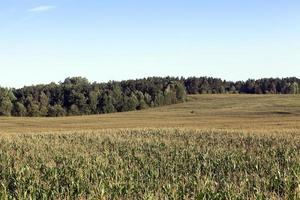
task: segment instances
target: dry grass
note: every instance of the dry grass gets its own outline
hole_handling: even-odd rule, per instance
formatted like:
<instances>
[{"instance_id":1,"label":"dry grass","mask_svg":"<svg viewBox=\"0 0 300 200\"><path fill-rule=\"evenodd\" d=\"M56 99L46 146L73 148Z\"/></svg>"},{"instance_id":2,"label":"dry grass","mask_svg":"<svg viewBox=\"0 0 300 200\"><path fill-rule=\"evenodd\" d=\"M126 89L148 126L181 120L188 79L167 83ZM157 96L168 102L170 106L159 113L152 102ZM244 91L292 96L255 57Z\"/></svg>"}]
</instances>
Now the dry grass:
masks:
<instances>
[{"instance_id":1,"label":"dry grass","mask_svg":"<svg viewBox=\"0 0 300 200\"><path fill-rule=\"evenodd\" d=\"M56 118L0 118L0 133L31 133L35 132L72 131L108 129L123 128L171 128L210 129L216 129L237 130L261 132L268 131L295 130L299 130L300 126L300 96L286 95L197 95L189 97L186 103L156 108L140 111L102 115Z\"/></svg>"}]
</instances>

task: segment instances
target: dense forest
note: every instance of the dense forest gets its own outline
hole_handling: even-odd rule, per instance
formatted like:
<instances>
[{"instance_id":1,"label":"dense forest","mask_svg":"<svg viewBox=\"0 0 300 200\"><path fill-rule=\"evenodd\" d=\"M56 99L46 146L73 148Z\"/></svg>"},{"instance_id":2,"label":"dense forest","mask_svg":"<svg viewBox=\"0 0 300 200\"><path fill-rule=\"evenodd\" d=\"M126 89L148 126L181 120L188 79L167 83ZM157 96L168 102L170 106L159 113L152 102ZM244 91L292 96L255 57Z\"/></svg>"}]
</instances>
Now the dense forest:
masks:
<instances>
[{"instance_id":1,"label":"dense forest","mask_svg":"<svg viewBox=\"0 0 300 200\"><path fill-rule=\"evenodd\" d=\"M300 79L294 77L290 78L276 79L271 78L265 79L232 82L216 78L206 77L199 77L181 78L167 77L163 78L159 77L154 77L142 79L122 81L121 82L113 81L106 83L90 83L86 78L78 77L67 78L64 82L24 87L19 89L0 88L0 115L5 116L10 116L51 117L81 115L97 114L138 110L147 108L184 102L187 94L210 94L233 93L260 94L299 94L299 89Z\"/></svg>"},{"instance_id":2,"label":"dense forest","mask_svg":"<svg viewBox=\"0 0 300 200\"><path fill-rule=\"evenodd\" d=\"M235 82L222 80L217 78L203 77L198 78L196 77L192 77L185 79L181 79L184 83L186 90L188 94L207 94L214 93L212 94L225 93L233 93L256 94L299 94L299 89L300 79L295 77L279 79L270 78L258 79L259 80L250 79L246 81L239 81Z\"/></svg>"},{"instance_id":3,"label":"dense forest","mask_svg":"<svg viewBox=\"0 0 300 200\"><path fill-rule=\"evenodd\" d=\"M34 117L47 116L51 117L96 114L139 110L151 107L173 104L185 101L186 97L186 93L185 88L182 82L175 78L151 78L136 80L131 80L119 82L97 83L90 83L86 78L76 77L64 79L66 80L58 84L54 83L25 87L18 89L14 89L0 88L0 115L11 116L27 116Z\"/></svg>"}]
</instances>

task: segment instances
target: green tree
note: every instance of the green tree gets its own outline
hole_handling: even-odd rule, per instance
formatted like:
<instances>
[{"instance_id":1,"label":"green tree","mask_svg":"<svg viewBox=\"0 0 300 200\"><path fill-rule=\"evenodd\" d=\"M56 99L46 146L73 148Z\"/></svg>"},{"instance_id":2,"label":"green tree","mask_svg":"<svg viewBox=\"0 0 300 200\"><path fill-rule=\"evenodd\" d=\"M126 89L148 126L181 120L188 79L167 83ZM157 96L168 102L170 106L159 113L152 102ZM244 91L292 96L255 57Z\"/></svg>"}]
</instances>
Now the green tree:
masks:
<instances>
[{"instance_id":1,"label":"green tree","mask_svg":"<svg viewBox=\"0 0 300 200\"><path fill-rule=\"evenodd\" d=\"M98 112L97 107L98 109L98 100L100 92L98 91L90 91L89 94L88 102L89 106L89 109L92 114L97 114Z\"/></svg>"},{"instance_id":2,"label":"green tree","mask_svg":"<svg viewBox=\"0 0 300 200\"><path fill-rule=\"evenodd\" d=\"M102 113L112 113L117 111L114 106L113 104L113 100L112 97L106 94L105 94L101 97L100 102L100 109Z\"/></svg>"},{"instance_id":3,"label":"green tree","mask_svg":"<svg viewBox=\"0 0 300 200\"><path fill-rule=\"evenodd\" d=\"M79 109L77 105L75 104L71 105L71 106L68 114L71 115L80 115L81 114Z\"/></svg>"},{"instance_id":4,"label":"green tree","mask_svg":"<svg viewBox=\"0 0 300 200\"><path fill-rule=\"evenodd\" d=\"M124 94L123 93L120 85L115 83L113 86L111 95L113 100L113 104L115 108L118 112L122 111L123 105L124 103L123 98Z\"/></svg>"},{"instance_id":5,"label":"green tree","mask_svg":"<svg viewBox=\"0 0 300 200\"><path fill-rule=\"evenodd\" d=\"M154 102L154 106L159 106L164 105L164 96L162 91L159 91L155 96Z\"/></svg>"},{"instance_id":6,"label":"green tree","mask_svg":"<svg viewBox=\"0 0 300 200\"><path fill-rule=\"evenodd\" d=\"M220 86L219 89L219 93L221 94L225 94L226 92L226 90L224 86Z\"/></svg>"},{"instance_id":7,"label":"green tree","mask_svg":"<svg viewBox=\"0 0 300 200\"><path fill-rule=\"evenodd\" d=\"M11 114L11 113L13 106L12 102L8 99L4 99L0 100L0 115L5 116L10 116Z\"/></svg>"},{"instance_id":8,"label":"green tree","mask_svg":"<svg viewBox=\"0 0 300 200\"><path fill-rule=\"evenodd\" d=\"M15 97L11 90L4 88L0 88L0 115L5 116L10 116L12 112L13 107L13 103L11 102L15 101L16 98Z\"/></svg>"},{"instance_id":9,"label":"green tree","mask_svg":"<svg viewBox=\"0 0 300 200\"><path fill-rule=\"evenodd\" d=\"M140 91L139 90L136 94L136 96L138 100L138 103L139 101L137 108L135 109L140 110L145 109L149 107L145 100L145 98L144 94Z\"/></svg>"},{"instance_id":10,"label":"green tree","mask_svg":"<svg viewBox=\"0 0 300 200\"><path fill-rule=\"evenodd\" d=\"M183 84L176 84L176 97L177 101L182 102L186 101L187 96L185 88Z\"/></svg>"},{"instance_id":11,"label":"green tree","mask_svg":"<svg viewBox=\"0 0 300 200\"><path fill-rule=\"evenodd\" d=\"M40 112L40 116L47 116L48 112L49 100L48 96L43 92L41 92L41 94L39 96L39 100L40 106L39 104L40 109L39 107Z\"/></svg>"},{"instance_id":12,"label":"green tree","mask_svg":"<svg viewBox=\"0 0 300 200\"><path fill-rule=\"evenodd\" d=\"M41 116L39 106L36 102L32 102L27 109L28 111L28 115L31 117L37 117Z\"/></svg>"},{"instance_id":13,"label":"green tree","mask_svg":"<svg viewBox=\"0 0 300 200\"><path fill-rule=\"evenodd\" d=\"M150 95L146 92L144 95L144 99L147 105L150 106L151 106L152 102L153 103L151 95Z\"/></svg>"},{"instance_id":14,"label":"green tree","mask_svg":"<svg viewBox=\"0 0 300 200\"><path fill-rule=\"evenodd\" d=\"M14 116L18 116L23 117L27 115L27 111L25 106L21 103L20 102L16 102L14 106L13 113Z\"/></svg>"},{"instance_id":15,"label":"green tree","mask_svg":"<svg viewBox=\"0 0 300 200\"><path fill-rule=\"evenodd\" d=\"M131 95L129 97L127 96L124 97L124 105L122 111L129 111L136 110L139 104L139 101L134 93L131 93Z\"/></svg>"},{"instance_id":16,"label":"green tree","mask_svg":"<svg viewBox=\"0 0 300 200\"><path fill-rule=\"evenodd\" d=\"M203 81L199 89L200 89L200 93L203 94L211 93L210 85L206 77L202 79L204 80Z\"/></svg>"},{"instance_id":17,"label":"green tree","mask_svg":"<svg viewBox=\"0 0 300 200\"><path fill-rule=\"evenodd\" d=\"M142 99L139 101L138 107L137 105L137 110L141 110L146 109L150 106L144 101L146 100Z\"/></svg>"},{"instance_id":18,"label":"green tree","mask_svg":"<svg viewBox=\"0 0 300 200\"><path fill-rule=\"evenodd\" d=\"M50 106L48 110L48 116L51 117L62 117L66 115L66 112L64 108L60 105L53 105L55 106Z\"/></svg>"},{"instance_id":19,"label":"green tree","mask_svg":"<svg viewBox=\"0 0 300 200\"><path fill-rule=\"evenodd\" d=\"M297 82L294 82L291 87L292 87L292 93L295 95L299 93L299 87Z\"/></svg>"},{"instance_id":20,"label":"green tree","mask_svg":"<svg viewBox=\"0 0 300 200\"><path fill-rule=\"evenodd\" d=\"M27 110L27 115L31 117L39 117L40 115L40 110L39 103L33 99L33 98L32 94L30 94L26 97L25 102L25 106Z\"/></svg>"},{"instance_id":21,"label":"green tree","mask_svg":"<svg viewBox=\"0 0 300 200\"><path fill-rule=\"evenodd\" d=\"M72 90L71 92L70 99L70 103L71 101L72 105L76 105L77 106L79 110L81 110L85 107L87 102L85 97L83 93L78 92L74 90Z\"/></svg>"},{"instance_id":22,"label":"green tree","mask_svg":"<svg viewBox=\"0 0 300 200\"><path fill-rule=\"evenodd\" d=\"M138 99L134 93L130 93L132 94L127 98L126 99L125 103L126 105L126 109L124 110L128 111L131 111L136 110L139 104L139 100Z\"/></svg>"}]
</instances>

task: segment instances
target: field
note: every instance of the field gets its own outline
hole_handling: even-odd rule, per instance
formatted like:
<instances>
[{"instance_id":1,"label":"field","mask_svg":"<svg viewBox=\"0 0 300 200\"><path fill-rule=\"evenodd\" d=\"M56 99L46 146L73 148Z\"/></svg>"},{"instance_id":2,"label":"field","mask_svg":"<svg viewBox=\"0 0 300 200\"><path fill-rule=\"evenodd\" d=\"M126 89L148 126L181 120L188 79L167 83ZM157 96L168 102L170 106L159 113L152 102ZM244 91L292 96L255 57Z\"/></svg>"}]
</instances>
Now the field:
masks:
<instances>
[{"instance_id":1,"label":"field","mask_svg":"<svg viewBox=\"0 0 300 200\"><path fill-rule=\"evenodd\" d=\"M0 199L166 199L300 199L300 96L284 95L191 95L186 103L134 112L92 116L57 118L0 118Z\"/></svg>"},{"instance_id":2,"label":"field","mask_svg":"<svg viewBox=\"0 0 300 200\"><path fill-rule=\"evenodd\" d=\"M148 109L147 110L103 115L56 118L0 118L0 133L27 133L67 131L76 130L74 131L125 128L175 128L208 129L236 130L251 131L274 131L283 129L296 130L300 130L300 96L286 95L197 95L193 96L189 96L187 103Z\"/></svg>"}]
</instances>

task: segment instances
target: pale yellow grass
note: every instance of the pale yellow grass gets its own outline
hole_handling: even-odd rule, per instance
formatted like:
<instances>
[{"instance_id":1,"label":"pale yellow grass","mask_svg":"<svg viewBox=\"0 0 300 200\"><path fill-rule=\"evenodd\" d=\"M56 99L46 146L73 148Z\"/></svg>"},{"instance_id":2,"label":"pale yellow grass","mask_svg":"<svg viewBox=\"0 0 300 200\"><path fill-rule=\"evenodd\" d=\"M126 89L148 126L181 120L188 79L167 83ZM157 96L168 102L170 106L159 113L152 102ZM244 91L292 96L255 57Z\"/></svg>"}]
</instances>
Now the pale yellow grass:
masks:
<instances>
[{"instance_id":1,"label":"pale yellow grass","mask_svg":"<svg viewBox=\"0 0 300 200\"><path fill-rule=\"evenodd\" d=\"M188 102L180 104L149 109L141 111L88 116L69 117L57 118L30 118L0 117L0 133L29 133L67 131L80 131L93 130L139 128L170 128L207 129L256 132L296 131L300 131L300 96L288 95L193 95L188 97Z\"/></svg>"}]
</instances>

